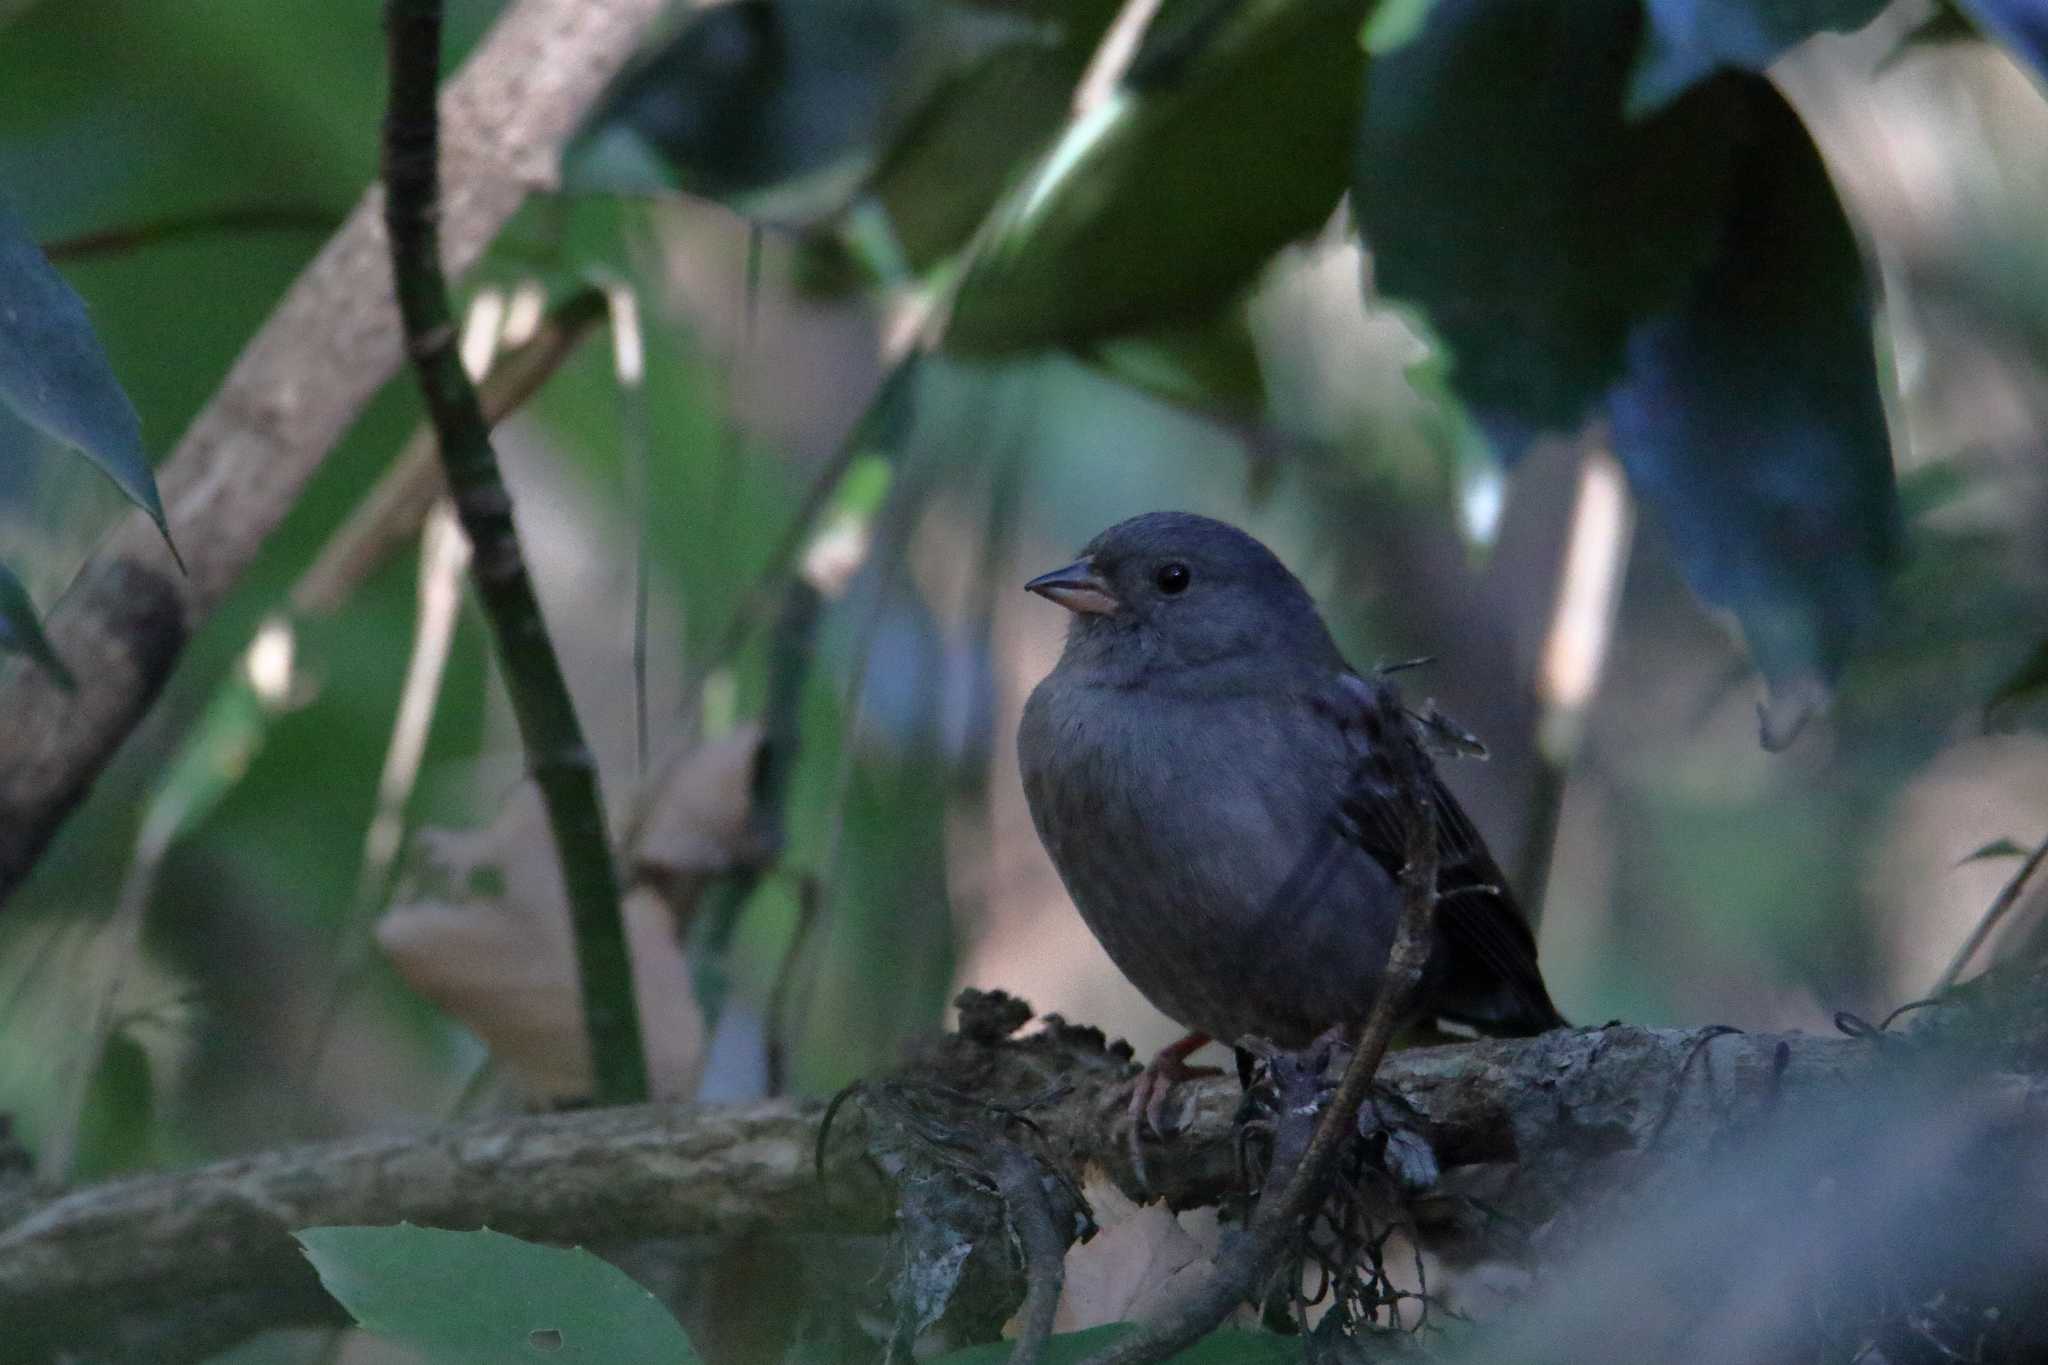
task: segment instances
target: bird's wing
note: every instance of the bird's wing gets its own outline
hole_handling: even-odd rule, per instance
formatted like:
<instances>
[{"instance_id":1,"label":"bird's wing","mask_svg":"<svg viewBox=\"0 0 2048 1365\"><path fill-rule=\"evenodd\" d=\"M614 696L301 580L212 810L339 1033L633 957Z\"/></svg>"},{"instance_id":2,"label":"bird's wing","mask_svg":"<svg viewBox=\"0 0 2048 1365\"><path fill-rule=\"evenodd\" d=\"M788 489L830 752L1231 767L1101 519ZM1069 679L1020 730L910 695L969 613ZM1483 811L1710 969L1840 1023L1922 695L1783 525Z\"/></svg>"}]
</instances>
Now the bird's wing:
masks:
<instances>
[{"instance_id":1,"label":"bird's wing","mask_svg":"<svg viewBox=\"0 0 2048 1365\"><path fill-rule=\"evenodd\" d=\"M1282 891L1286 894L1310 893L1327 873L1320 871L1333 857L1326 844L1361 848L1399 882L1405 865L1408 819L1419 794L1433 806L1438 858L1436 923L1449 959L1445 964L1440 1013L1491 1031L1533 1032L1563 1024L1537 970L1535 941L1504 877L1466 813L1441 779L1423 743L1425 736L1390 685L1345 672L1325 702L1333 720L1346 735L1355 757L1353 778L1334 811L1331 839L1320 841ZM1385 746L1409 746L1409 754L1390 757Z\"/></svg>"}]
</instances>

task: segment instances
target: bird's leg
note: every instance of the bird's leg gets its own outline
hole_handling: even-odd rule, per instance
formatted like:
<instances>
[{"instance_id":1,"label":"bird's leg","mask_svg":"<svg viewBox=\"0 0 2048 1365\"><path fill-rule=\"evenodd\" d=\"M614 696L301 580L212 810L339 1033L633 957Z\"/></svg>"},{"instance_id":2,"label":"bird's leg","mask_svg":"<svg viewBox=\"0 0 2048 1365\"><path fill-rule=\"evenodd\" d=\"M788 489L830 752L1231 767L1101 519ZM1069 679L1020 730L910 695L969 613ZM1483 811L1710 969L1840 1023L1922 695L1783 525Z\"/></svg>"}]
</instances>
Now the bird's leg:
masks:
<instances>
[{"instance_id":1,"label":"bird's leg","mask_svg":"<svg viewBox=\"0 0 2048 1365\"><path fill-rule=\"evenodd\" d=\"M1191 1032L1178 1041L1160 1050L1133 1083L1128 1109L1131 1126L1129 1140L1133 1171L1141 1188L1150 1190L1149 1176L1143 1154L1143 1139L1148 1128L1157 1136L1166 1137L1165 1105L1174 1084L1179 1081L1221 1074L1219 1068L1190 1066L1184 1059L1212 1040L1209 1035Z\"/></svg>"},{"instance_id":2,"label":"bird's leg","mask_svg":"<svg viewBox=\"0 0 2048 1365\"><path fill-rule=\"evenodd\" d=\"M1173 1085L1181 1081L1220 1075L1220 1068L1189 1065L1184 1059L1211 1041L1210 1035L1191 1032L1178 1041L1160 1050L1134 1083L1129 1104L1129 1114L1133 1124L1134 1140L1147 1128L1159 1136L1168 1136L1165 1107Z\"/></svg>"}]
</instances>

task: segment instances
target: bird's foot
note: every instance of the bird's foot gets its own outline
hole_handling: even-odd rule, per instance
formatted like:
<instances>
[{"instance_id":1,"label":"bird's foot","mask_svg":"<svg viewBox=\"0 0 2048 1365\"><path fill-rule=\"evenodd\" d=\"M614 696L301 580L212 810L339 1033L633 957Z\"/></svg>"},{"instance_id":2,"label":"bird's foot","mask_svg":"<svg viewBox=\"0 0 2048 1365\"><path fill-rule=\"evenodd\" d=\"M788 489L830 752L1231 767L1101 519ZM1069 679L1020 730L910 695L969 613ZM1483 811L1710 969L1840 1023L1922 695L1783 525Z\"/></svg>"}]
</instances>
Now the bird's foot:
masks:
<instances>
[{"instance_id":1,"label":"bird's foot","mask_svg":"<svg viewBox=\"0 0 2048 1365\"><path fill-rule=\"evenodd\" d=\"M1190 1033L1177 1042L1161 1049L1133 1083L1128 1108L1132 1165L1140 1184L1150 1187L1141 1149L1147 1132L1162 1138L1169 1137L1178 1130L1179 1124L1169 1125L1166 1108L1174 1085L1182 1081L1222 1075L1220 1068L1189 1065L1185 1058L1212 1040L1206 1034Z\"/></svg>"}]
</instances>

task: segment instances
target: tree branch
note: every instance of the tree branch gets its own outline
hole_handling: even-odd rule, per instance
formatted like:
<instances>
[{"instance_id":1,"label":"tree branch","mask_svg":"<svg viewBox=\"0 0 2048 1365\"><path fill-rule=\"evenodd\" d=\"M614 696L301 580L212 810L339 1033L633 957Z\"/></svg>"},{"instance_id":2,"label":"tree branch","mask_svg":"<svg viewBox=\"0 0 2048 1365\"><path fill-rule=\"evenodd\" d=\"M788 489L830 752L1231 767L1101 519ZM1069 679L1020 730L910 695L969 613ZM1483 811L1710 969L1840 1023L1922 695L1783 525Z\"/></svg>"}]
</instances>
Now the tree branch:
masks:
<instances>
[{"instance_id":1,"label":"tree branch","mask_svg":"<svg viewBox=\"0 0 2048 1365\"><path fill-rule=\"evenodd\" d=\"M203 1351L264 1327L318 1320L330 1312L288 1234L303 1225L397 1223L494 1228L541 1240L609 1245L680 1235L881 1232L896 1206L859 1143L835 1130L819 1177L811 1167L821 1105L776 1101L733 1110L653 1106L490 1120L467 1127L299 1147L182 1172L140 1176L38 1200L0 1222L0 1318L25 1361L69 1351L93 1359L175 1361L200 1355L167 1334L204 1323ZM1483 1226L1417 1212L1423 1240L1445 1254L1516 1254L1524 1233L1566 1211L1602 1204L1617 1168L1640 1190L1651 1163L1684 1175L1707 1150L1778 1106L1825 1104L1874 1074L1884 1050L1868 1041L1611 1027L1394 1053L1378 1076L1417 1109L1444 1170L1444 1193L1478 1190L1494 1214ZM1011 1040L948 1036L911 1063L907 1073L1000 1104L1042 1100L1053 1078L1073 1087L1061 1100L1028 1110L1047 1151L1073 1171L1096 1164L1136 1191L1119 1116L1134 1067L1095 1032L1053 1023L1046 1031ZM1176 1207L1212 1204L1237 1185L1231 1121L1239 1100L1233 1081L1199 1084L1189 1128L1148 1161L1153 1187Z\"/></svg>"},{"instance_id":2,"label":"tree branch","mask_svg":"<svg viewBox=\"0 0 2048 1365\"><path fill-rule=\"evenodd\" d=\"M56 829L159 692L189 638L234 587L321 461L403 358L377 192L373 189L279 303L158 473L170 527L184 553L188 572L180 577L148 519L132 514L112 534L49 616L47 629L56 650L78 676L77 691L64 693L36 670L16 668L0 684L0 899L20 883ZM446 148L441 223L446 265L456 272L468 267L533 186L550 180L557 151L630 51L661 0L520 0L441 96Z\"/></svg>"}]
</instances>

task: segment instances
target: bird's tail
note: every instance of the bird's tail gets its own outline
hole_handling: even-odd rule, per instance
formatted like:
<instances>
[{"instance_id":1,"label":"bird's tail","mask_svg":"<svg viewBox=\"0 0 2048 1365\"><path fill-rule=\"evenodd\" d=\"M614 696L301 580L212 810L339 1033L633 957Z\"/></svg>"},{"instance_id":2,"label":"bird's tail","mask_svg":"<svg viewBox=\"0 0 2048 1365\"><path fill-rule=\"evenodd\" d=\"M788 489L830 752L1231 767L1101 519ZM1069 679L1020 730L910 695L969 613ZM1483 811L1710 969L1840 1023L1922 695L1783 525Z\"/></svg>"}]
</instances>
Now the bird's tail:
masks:
<instances>
[{"instance_id":1,"label":"bird's tail","mask_svg":"<svg viewBox=\"0 0 2048 1365\"><path fill-rule=\"evenodd\" d=\"M1507 1037L1532 1036L1555 1029L1569 1027L1569 1023L1551 1001L1539 976L1530 981L1496 980L1489 989L1474 993L1461 993L1452 988L1444 993L1438 1011L1441 1017L1472 1027L1484 1035Z\"/></svg>"}]
</instances>

